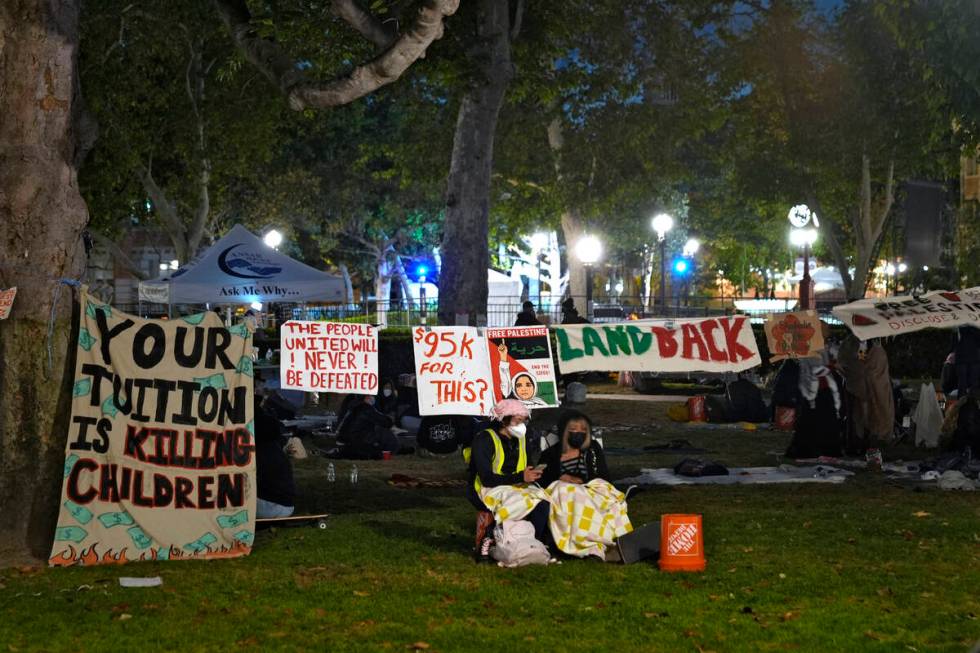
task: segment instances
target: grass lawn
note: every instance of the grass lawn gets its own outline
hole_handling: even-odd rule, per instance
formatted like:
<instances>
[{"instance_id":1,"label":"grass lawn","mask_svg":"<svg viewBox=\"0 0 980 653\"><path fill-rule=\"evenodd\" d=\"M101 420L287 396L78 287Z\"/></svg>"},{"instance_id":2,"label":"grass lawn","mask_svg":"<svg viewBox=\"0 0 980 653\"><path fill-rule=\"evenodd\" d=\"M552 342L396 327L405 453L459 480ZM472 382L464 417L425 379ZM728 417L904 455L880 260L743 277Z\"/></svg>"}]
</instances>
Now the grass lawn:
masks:
<instances>
[{"instance_id":1,"label":"grass lawn","mask_svg":"<svg viewBox=\"0 0 980 653\"><path fill-rule=\"evenodd\" d=\"M861 473L842 485L653 488L630 498L630 513L635 525L658 519L662 513L695 512L704 514L708 568L702 574L664 574L647 562L624 566L585 561L511 570L475 565L470 558L474 513L457 490L396 489L384 483L392 471L438 478L463 476L460 461L410 458L360 463L359 485L348 483L350 462L337 462L337 483L326 483L326 459L312 458L296 463L304 510L331 512L328 529L299 528L260 532L251 556L231 561L150 563L70 569L29 568L0 570L0 650L235 650L440 651L966 651L980 636L980 495L902 488L873 473ZM682 438L713 451L710 457L735 466L775 464L771 450L785 448L787 436L769 431L707 430L668 423L664 416L666 404L606 401L588 406L599 425L626 424L629 430L609 430L604 438L614 479L635 474L642 467L673 465L677 455L617 455L614 450ZM120 589L118 576L162 576L162 588Z\"/></svg>"}]
</instances>

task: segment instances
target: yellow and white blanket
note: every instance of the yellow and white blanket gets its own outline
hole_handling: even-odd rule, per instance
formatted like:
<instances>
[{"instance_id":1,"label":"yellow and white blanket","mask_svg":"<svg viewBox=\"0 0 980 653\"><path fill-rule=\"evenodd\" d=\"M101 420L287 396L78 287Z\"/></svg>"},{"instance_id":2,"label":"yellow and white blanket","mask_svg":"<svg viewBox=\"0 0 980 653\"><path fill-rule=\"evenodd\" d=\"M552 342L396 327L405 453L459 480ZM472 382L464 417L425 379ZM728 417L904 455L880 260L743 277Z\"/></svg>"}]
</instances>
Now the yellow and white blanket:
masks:
<instances>
[{"instance_id":1,"label":"yellow and white blanket","mask_svg":"<svg viewBox=\"0 0 980 653\"><path fill-rule=\"evenodd\" d=\"M480 489L479 494L482 501L493 514L495 519L498 524L508 520L519 520L526 517L540 501L548 501L549 497L547 491L535 485L522 486L516 485L506 485L490 488L484 487Z\"/></svg>"},{"instance_id":2,"label":"yellow and white blanket","mask_svg":"<svg viewBox=\"0 0 980 653\"><path fill-rule=\"evenodd\" d=\"M568 554L579 557L593 555L604 558L606 547L610 545L619 537L633 530L627 514L625 495L608 482L601 479L595 479L586 484L575 484L556 480L547 489L550 499L550 530L559 549Z\"/></svg>"}]
</instances>

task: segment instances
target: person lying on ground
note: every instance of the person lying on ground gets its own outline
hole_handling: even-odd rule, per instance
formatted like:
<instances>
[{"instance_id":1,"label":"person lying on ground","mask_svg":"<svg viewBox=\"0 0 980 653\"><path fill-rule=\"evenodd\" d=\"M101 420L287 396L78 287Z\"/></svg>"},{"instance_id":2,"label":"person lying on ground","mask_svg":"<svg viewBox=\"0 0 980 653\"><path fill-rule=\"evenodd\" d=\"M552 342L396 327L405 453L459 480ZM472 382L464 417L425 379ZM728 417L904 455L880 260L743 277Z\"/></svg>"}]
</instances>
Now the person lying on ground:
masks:
<instances>
[{"instance_id":1,"label":"person lying on ground","mask_svg":"<svg viewBox=\"0 0 980 653\"><path fill-rule=\"evenodd\" d=\"M292 467L288 456L283 449L287 442L283 436L280 422L264 407L264 397L256 392L254 403L254 417L257 495L256 516L261 519L291 516L294 510L296 493Z\"/></svg>"},{"instance_id":2,"label":"person lying on ground","mask_svg":"<svg viewBox=\"0 0 980 653\"><path fill-rule=\"evenodd\" d=\"M356 459L381 459L383 451L389 451L393 454L400 452L401 447L398 438L391 429L392 420L375 409L375 395L362 395L360 401L353 404L338 427L337 443L340 449L340 457Z\"/></svg>"},{"instance_id":3,"label":"person lying on ground","mask_svg":"<svg viewBox=\"0 0 980 653\"><path fill-rule=\"evenodd\" d=\"M489 428L479 433L474 439L469 454L469 470L470 484L467 491L468 497L475 506L492 514L497 524L510 520L527 520L534 526L535 537L546 545L550 544L547 496L541 488L533 485L541 476L541 472L529 466L526 436L526 424L530 417L529 411L521 402L513 399L504 399L497 403L492 410L493 418ZM488 560L493 543L492 535L488 534L483 539L478 550L478 560Z\"/></svg>"},{"instance_id":4,"label":"person lying on ground","mask_svg":"<svg viewBox=\"0 0 980 653\"><path fill-rule=\"evenodd\" d=\"M592 438L592 422L586 414L576 410L567 410L559 417L558 426L560 441L543 453L539 465L547 465L540 482L547 487L550 500L549 529L556 548L566 554L576 557L596 556L604 559L606 551L617 538L632 531L624 495L608 481L609 473L601 445Z\"/></svg>"}]
</instances>

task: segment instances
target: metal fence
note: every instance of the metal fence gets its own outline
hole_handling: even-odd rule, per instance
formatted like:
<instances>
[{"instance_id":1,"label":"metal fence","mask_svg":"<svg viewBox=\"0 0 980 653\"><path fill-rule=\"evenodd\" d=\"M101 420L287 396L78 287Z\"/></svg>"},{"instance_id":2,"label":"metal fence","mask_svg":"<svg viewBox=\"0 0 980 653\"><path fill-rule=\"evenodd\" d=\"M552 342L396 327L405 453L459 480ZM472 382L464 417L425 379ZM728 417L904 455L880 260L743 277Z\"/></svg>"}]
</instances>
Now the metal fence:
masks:
<instances>
[{"instance_id":1,"label":"metal fence","mask_svg":"<svg viewBox=\"0 0 980 653\"><path fill-rule=\"evenodd\" d=\"M613 323L631 319L701 317L730 314L738 312L759 318L769 313L785 311L791 305L782 300L758 303L758 298L725 296L695 296L683 297L666 306L658 305L648 306L639 298L620 297L615 300L593 301L590 311L585 297L576 296L571 298L579 315L594 323ZM438 301L434 300L425 303L402 301L380 302L370 300L355 303L318 305L274 304L267 307L270 325L291 319L304 320L324 320L383 324L390 327L409 327L426 323L430 325L438 324ZM149 317L176 316L198 313L203 309L200 305L173 305L141 303L116 305L120 310ZM494 328L513 325L522 304L520 300L505 302L493 301L488 303L485 318L486 325ZM539 306L532 298L539 321L549 324L560 324L565 317L562 305L565 300L543 300ZM844 302L817 300L815 308L824 320L835 321L830 312L834 306ZM740 310L735 303L753 299L760 308ZM483 324L483 316L477 316L478 323Z\"/></svg>"}]
</instances>

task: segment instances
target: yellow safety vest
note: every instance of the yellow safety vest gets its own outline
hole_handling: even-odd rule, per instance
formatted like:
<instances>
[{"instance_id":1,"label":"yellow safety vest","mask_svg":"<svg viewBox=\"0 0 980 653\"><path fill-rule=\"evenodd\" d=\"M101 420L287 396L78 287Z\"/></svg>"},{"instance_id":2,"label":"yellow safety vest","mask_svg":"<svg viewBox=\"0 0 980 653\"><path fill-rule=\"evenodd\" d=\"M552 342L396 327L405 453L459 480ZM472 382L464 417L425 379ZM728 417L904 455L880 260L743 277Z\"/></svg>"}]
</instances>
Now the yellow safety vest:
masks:
<instances>
[{"instance_id":1,"label":"yellow safety vest","mask_svg":"<svg viewBox=\"0 0 980 653\"><path fill-rule=\"evenodd\" d=\"M499 435L492 429L487 429L485 432L489 434L494 447L494 456L492 460L492 469L495 474L501 475L505 456L501 439ZM527 467L526 438L518 438L519 448L519 457L517 465L516 472L522 471ZM463 448L463 453L464 461L469 465L471 460L472 452L472 447ZM482 482L477 471L474 481L474 487L478 494L482 487Z\"/></svg>"}]
</instances>

